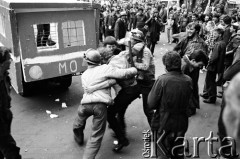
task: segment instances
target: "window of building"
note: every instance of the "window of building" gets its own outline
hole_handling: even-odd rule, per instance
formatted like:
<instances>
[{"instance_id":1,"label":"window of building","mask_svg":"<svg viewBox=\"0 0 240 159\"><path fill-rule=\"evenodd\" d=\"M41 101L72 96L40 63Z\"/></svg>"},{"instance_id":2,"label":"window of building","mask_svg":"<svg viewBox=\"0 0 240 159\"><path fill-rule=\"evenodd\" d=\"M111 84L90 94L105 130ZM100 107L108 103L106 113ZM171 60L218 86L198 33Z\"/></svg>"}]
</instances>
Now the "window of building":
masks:
<instances>
[{"instance_id":1,"label":"window of building","mask_svg":"<svg viewBox=\"0 0 240 159\"><path fill-rule=\"evenodd\" d=\"M62 23L63 39L64 47L81 46L86 45L85 35L85 31L84 24L83 20L80 20L76 21L70 21L64 22Z\"/></svg>"},{"instance_id":2,"label":"window of building","mask_svg":"<svg viewBox=\"0 0 240 159\"><path fill-rule=\"evenodd\" d=\"M5 38L5 16L2 14L0 14L0 34L4 36Z\"/></svg>"},{"instance_id":3,"label":"window of building","mask_svg":"<svg viewBox=\"0 0 240 159\"><path fill-rule=\"evenodd\" d=\"M47 23L45 24L35 24L33 25L35 38L37 49L39 51L45 51L53 49L58 49L59 47L58 38L58 34L57 23Z\"/></svg>"}]
</instances>

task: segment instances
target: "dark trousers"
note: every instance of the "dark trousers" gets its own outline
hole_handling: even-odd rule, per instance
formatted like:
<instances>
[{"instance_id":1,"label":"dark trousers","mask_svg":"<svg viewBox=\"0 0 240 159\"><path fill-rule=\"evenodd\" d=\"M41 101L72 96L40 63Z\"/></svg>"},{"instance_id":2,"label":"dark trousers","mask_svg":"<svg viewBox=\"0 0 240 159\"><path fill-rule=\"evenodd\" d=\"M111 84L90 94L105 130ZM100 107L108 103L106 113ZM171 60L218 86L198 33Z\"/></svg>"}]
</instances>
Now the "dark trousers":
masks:
<instances>
[{"instance_id":1,"label":"dark trousers","mask_svg":"<svg viewBox=\"0 0 240 159\"><path fill-rule=\"evenodd\" d=\"M138 80L138 84L140 87L141 92L142 96L143 104L143 109L148 121L149 125L151 125L152 118L154 113L154 111L148 108L148 104L147 99L148 101L148 96L150 92L155 81L155 80L146 81L144 80Z\"/></svg>"},{"instance_id":2,"label":"dark trousers","mask_svg":"<svg viewBox=\"0 0 240 159\"><path fill-rule=\"evenodd\" d=\"M210 97L208 98L214 101L216 100L217 91L216 78L217 73L213 71L207 71L206 75L204 88L203 93L204 95Z\"/></svg>"},{"instance_id":3,"label":"dark trousers","mask_svg":"<svg viewBox=\"0 0 240 159\"><path fill-rule=\"evenodd\" d=\"M147 43L147 47L150 49L152 54L154 54L154 50L155 48L156 42L155 42L148 38Z\"/></svg>"},{"instance_id":4,"label":"dark trousers","mask_svg":"<svg viewBox=\"0 0 240 159\"><path fill-rule=\"evenodd\" d=\"M122 88L117 95L114 100L114 105L109 106L108 109L108 115L107 119L110 126L115 133L117 138L120 140L124 139L125 137L125 131L124 131L126 126L124 120L124 116L127 108L132 101L139 97L140 93L140 89L138 85L134 85L136 86L126 87L128 88ZM116 116L118 113L118 119Z\"/></svg>"},{"instance_id":5,"label":"dark trousers","mask_svg":"<svg viewBox=\"0 0 240 159\"><path fill-rule=\"evenodd\" d=\"M38 24L37 27L38 32L37 35L37 46L46 46L48 39L48 38L50 34L50 24Z\"/></svg>"},{"instance_id":6,"label":"dark trousers","mask_svg":"<svg viewBox=\"0 0 240 159\"><path fill-rule=\"evenodd\" d=\"M20 148L16 146L16 143L11 134L11 130L12 114L11 110L4 110L0 115L0 159L4 159L4 157L7 159L21 159L21 155L19 154Z\"/></svg>"}]
</instances>

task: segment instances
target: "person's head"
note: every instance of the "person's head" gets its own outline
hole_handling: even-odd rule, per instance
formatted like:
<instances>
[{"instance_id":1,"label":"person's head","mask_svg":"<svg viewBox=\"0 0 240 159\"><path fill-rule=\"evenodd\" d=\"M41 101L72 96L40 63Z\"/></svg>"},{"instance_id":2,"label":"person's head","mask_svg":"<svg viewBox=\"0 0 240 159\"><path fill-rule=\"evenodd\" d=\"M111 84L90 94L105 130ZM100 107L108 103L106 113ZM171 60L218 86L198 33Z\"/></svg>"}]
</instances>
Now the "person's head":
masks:
<instances>
[{"instance_id":1,"label":"person's head","mask_svg":"<svg viewBox=\"0 0 240 159\"><path fill-rule=\"evenodd\" d=\"M174 12L177 11L177 6L174 5L173 8Z\"/></svg>"},{"instance_id":2,"label":"person's head","mask_svg":"<svg viewBox=\"0 0 240 159\"><path fill-rule=\"evenodd\" d=\"M143 9L141 6L139 9L138 7L138 14L141 15L142 15L144 10Z\"/></svg>"},{"instance_id":3,"label":"person's head","mask_svg":"<svg viewBox=\"0 0 240 159\"><path fill-rule=\"evenodd\" d=\"M237 32L239 29L239 25L236 23L235 23L231 25L230 30L231 33L237 33Z\"/></svg>"},{"instance_id":4,"label":"person's head","mask_svg":"<svg viewBox=\"0 0 240 159\"><path fill-rule=\"evenodd\" d=\"M130 40L131 38L131 41L132 45L136 45L135 44L140 42L144 42L145 37L144 36L143 32L137 29L135 30L134 30L130 33L132 33Z\"/></svg>"},{"instance_id":5,"label":"person's head","mask_svg":"<svg viewBox=\"0 0 240 159\"><path fill-rule=\"evenodd\" d=\"M127 17L127 13L124 11L123 10L120 14L121 19L126 19Z\"/></svg>"},{"instance_id":6,"label":"person's head","mask_svg":"<svg viewBox=\"0 0 240 159\"><path fill-rule=\"evenodd\" d=\"M223 26L226 26L231 25L231 21L232 21L231 17L227 15L228 16L224 16L223 19Z\"/></svg>"},{"instance_id":7,"label":"person's head","mask_svg":"<svg viewBox=\"0 0 240 159\"><path fill-rule=\"evenodd\" d=\"M173 13L169 14L169 19L173 19L173 14L171 14Z\"/></svg>"},{"instance_id":8,"label":"person's head","mask_svg":"<svg viewBox=\"0 0 240 159\"><path fill-rule=\"evenodd\" d=\"M213 32L214 38L215 40L222 39L224 33L224 29L220 28L215 28Z\"/></svg>"},{"instance_id":9,"label":"person's head","mask_svg":"<svg viewBox=\"0 0 240 159\"><path fill-rule=\"evenodd\" d=\"M209 32L213 31L216 26L214 22L212 21L208 21L206 26L206 30Z\"/></svg>"},{"instance_id":10,"label":"person's head","mask_svg":"<svg viewBox=\"0 0 240 159\"><path fill-rule=\"evenodd\" d=\"M162 8L164 8L166 7L165 3L162 3L161 7L162 5Z\"/></svg>"},{"instance_id":11,"label":"person's head","mask_svg":"<svg viewBox=\"0 0 240 159\"><path fill-rule=\"evenodd\" d=\"M225 102L226 104L223 113L223 121L226 128L227 134L229 136L234 138L237 144L238 149L239 148L240 140L240 73L234 76L234 77L230 82L225 92L224 91Z\"/></svg>"},{"instance_id":12,"label":"person's head","mask_svg":"<svg viewBox=\"0 0 240 159\"><path fill-rule=\"evenodd\" d=\"M208 63L208 58L204 51L202 50L194 50L192 54L191 54L189 58L194 67L202 68L202 67L207 65Z\"/></svg>"},{"instance_id":13,"label":"person's head","mask_svg":"<svg viewBox=\"0 0 240 159\"><path fill-rule=\"evenodd\" d=\"M188 38L189 37L190 38L194 37L194 36L199 34L201 27L199 24L192 22L188 24L186 28Z\"/></svg>"},{"instance_id":14,"label":"person's head","mask_svg":"<svg viewBox=\"0 0 240 159\"><path fill-rule=\"evenodd\" d=\"M183 3L181 6L182 9L185 9L186 7L185 3L184 5Z\"/></svg>"},{"instance_id":15,"label":"person's head","mask_svg":"<svg viewBox=\"0 0 240 159\"><path fill-rule=\"evenodd\" d=\"M107 36L103 42L104 46L105 47L113 51L113 50L117 48L117 42L115 38L116 37L111 36Z\"/></svg>"},{"instance_id":16,"label":"person's head","mask_svg":"<svg viewBox=\"0 0 240 159\"><path fill-rule=\"evenodd\" d=\"M206 22L210 21L211 19L210 15L206 14L208 15L205 15L204 20Z\"/></svg>"},{"instance_id":17,"label":"person's head","mask_svg":"<svg viewBox=\"0 0 240 159\"><path fill-rule=\"evenodd\" d=\"M214 14L212 18L212 20L213 20L215 24L219 23L219 14Z\"/></svg>"},{"instance_id":18,"label":"person's head","mask_svg":"<svg viewBox=\"0 0 240 159\"><path fill-rule=\"evenodd\" d=\"M101 48L98 48L98 50L101 56L101 62L102 64L106 64L113 55L113 53L111 49L103 47L99 47Z\"/></svg>"},{"instance_id":19,"label":"person's head","mask_svg":"<svg viewBox=\"0 0 240 159\"><path fill-rule=\"evenodd\" d=\"M158 17L159 13L157 9L154 9L153 14L154 17Z\"/></svg>"},{"instance_id":20,"label":"person's head","mask_svg":"<svg viewBox=\"0 0 240 159\"><path fill-rule=\"evenodd\" d=\"M88 49L84 54L84 58L88 65L93 66L95 66L100 65L101 61L101 57L98 51L93 49Z\"/></svg>"},{"instance_id":21,"label":"person's head","mask_svg":"<svg viewBox=\"0 0 240 159\"><path fill-rule=\"evenodd\" d=\"M194 22L198 20L198 14L194 13L192 16L192 21Z\"/></svg>"},{"instance_id":22,"label":"person's head","mask_svg":"<svg viewBox=\"0 0 240 159\"><path fill-rule=\"evenodd\" d=\"M0 47L0 67L1 67L0 71L3 71L1 72L0 73L1 74L2 74L8 70L9 70L12 58L11 57L11 49L4 47Z\"/></svg>"},{"instance_id":23,"label":"person's head","mask_svg":"<svg viewBox=\"0 0 240 159\"><path fill-rule=\"evenodd\" d=\"M179 54L177 52L173 51L168 51L167 54L166 52L162 58L163 63L165 67L168 72L173 71L181 71L181 58Z\"/></svg>"},{"instance_id":24,"label":"person's head","mask_svg":"<svg viewBox=\"0 0 240 159\"><path fill-rule=\"evenodd\" d=\"M202 12L202 8L200 7L197 8L197 13L201 14L200 13Z\"/></svg>"},{"instance_id":25,"label":"person's head","mask_svg":"<svg viewBox=\"0 0 240 159\"><path fill-rule=\"evenodd\" d=\"M221 14L222 12L222 11L221 7L217 7L216 10L216 12Z\"/></svg>"}]
</instances>

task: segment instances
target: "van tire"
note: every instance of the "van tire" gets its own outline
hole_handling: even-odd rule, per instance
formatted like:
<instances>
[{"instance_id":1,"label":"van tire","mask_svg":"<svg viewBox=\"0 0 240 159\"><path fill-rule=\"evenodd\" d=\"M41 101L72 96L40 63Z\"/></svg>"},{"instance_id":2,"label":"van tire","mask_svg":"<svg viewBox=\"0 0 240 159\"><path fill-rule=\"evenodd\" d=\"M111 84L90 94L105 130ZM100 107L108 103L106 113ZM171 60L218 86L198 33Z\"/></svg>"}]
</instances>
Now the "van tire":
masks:
<instances>
[{"instance_id":1,"label":"van tire","mask_svg":"<svg viewBox=\"0 0 240 159\"><path fill-rule=\"evenodd\" d=\"M31 83L26 83L23 79L22 83L22 87L23 89L21 93L20 94L21 96L26 97L30 96L31 92Z\"/></svg>"},{"instance_id":2,"label":"van tire","mask_svg":"<svg viewBox=\"0 0 240 159\"><path fill-rule=\"evenodd\" d=\"M63 89L67 89L71 86L72 82L72 75L67 75L69 76L65 76L61 77L60 82L60 87Z\"/></svg>"}]
</instances>

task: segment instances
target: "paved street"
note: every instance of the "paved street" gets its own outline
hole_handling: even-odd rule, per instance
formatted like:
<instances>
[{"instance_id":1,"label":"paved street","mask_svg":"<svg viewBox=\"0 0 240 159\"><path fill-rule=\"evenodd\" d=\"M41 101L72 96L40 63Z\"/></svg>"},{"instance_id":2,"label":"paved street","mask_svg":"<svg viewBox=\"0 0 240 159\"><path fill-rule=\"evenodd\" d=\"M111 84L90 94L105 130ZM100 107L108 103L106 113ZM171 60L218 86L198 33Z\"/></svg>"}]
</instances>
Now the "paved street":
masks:
<instances>
[{"instance_id":1,"label":"paved street","mask_svg":"<svg viewBox=\"0 0 240 159\"><path fill-rule=\"evenodd\" d=\"M40 159L44 158L49 159L81 159L85 145L81 147L78 146L73 139L72 126L74 118L76 115L78 106L82 97L82 93L80 76L73 77L73 82L70 88L66 91L62 91L52 88L45 90L44 86L35 90L35 91L31 97L24 98L12 91L12 108L14 116L12 127L12 133L18 144L21 148L21 153L24 158L28 158ZM107 126L105 135L97 159L138 159L142 158L143 148L144 145L142 132L149 129L146 118L143 112L142 99L136 99L129 107L126 114L127 130L128 137L130 141L130 145L117 154L113 152L112 153L113 143L112 131ZM186 135L190 143L190 151L192 151L193 143L192 137L208 137L210 132L213 131L215 136L217 136L217 122L220 109L221 100L219 98L215 105L204 104L200 98L201 104L201 109L197 110L197 114L189 119L189 128ZM156 46L155 53L156 77L164 73L164 68L162 62L162 57L165 52L172 49L175 44L170 45L166 43L166 33L162 33L160 42ZM208 159L207 150L207 143L200 143L200 159ZM92 117L87 122L85 133L85 144L90 134ZM204 84L205 73L201 74L200 73L199 86L201 92ZM54 114L60 115L58 118L50 118L49 114L45 113L47 109ZM67 108L62 108L62 102L66 102ZM218 145L214 143L215 147Z\"/></svg>"}]
</instances>

